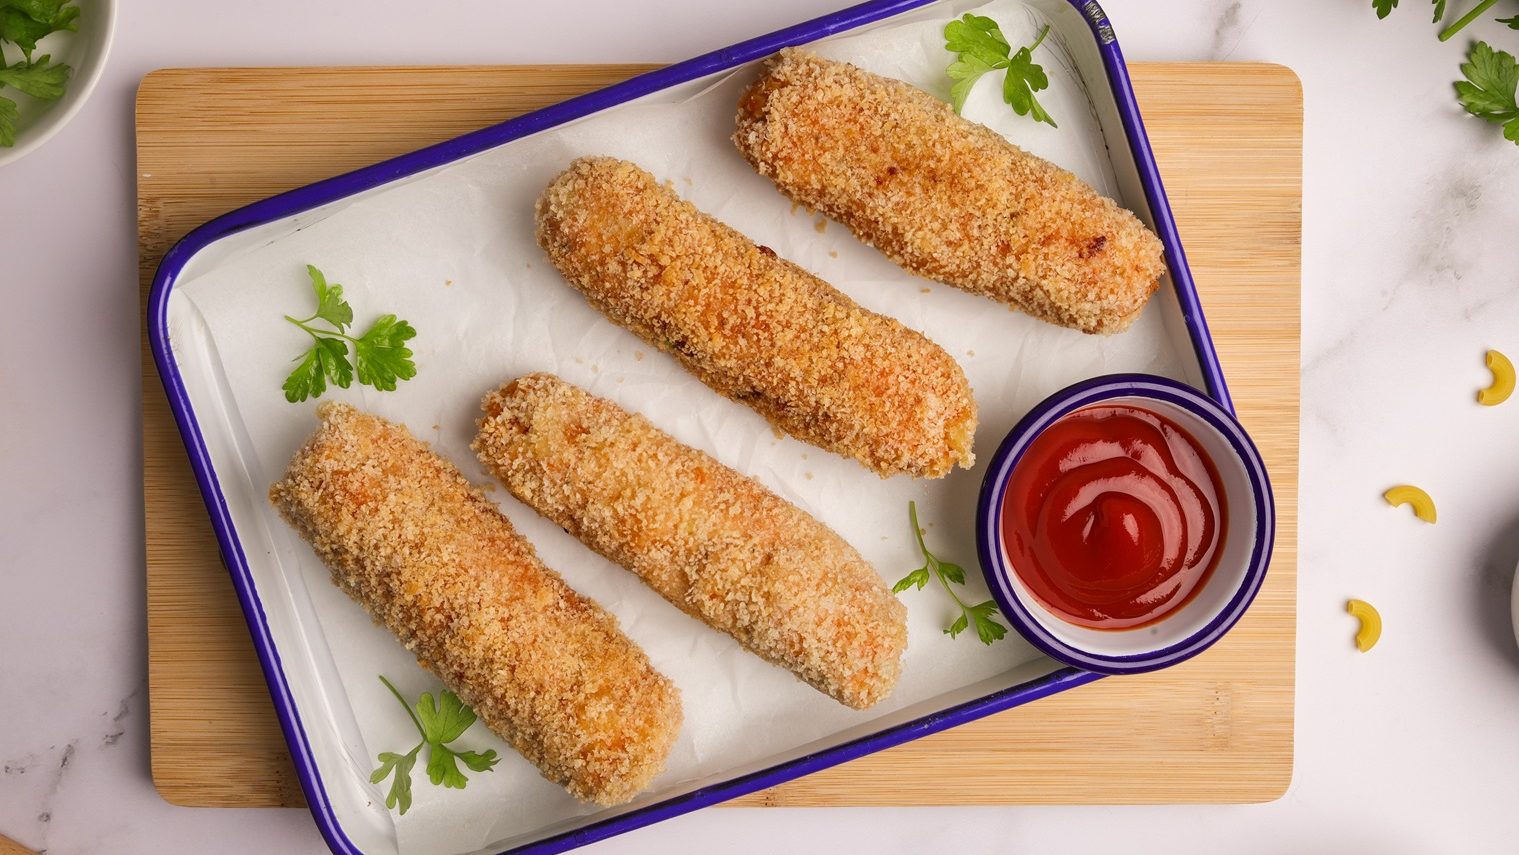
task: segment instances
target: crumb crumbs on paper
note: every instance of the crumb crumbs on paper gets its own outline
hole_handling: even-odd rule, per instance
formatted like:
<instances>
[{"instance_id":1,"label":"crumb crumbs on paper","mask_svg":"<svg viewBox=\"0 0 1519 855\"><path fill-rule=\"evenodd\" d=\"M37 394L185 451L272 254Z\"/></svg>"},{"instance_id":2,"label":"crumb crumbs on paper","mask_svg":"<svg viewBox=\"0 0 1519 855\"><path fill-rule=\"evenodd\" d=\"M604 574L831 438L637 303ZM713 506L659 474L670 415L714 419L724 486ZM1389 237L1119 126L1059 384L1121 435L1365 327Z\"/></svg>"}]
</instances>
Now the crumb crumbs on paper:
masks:
<instances>
[{"instance_id":1,"label":"crumb crumbs on paper","mask_svg":"<svg viewBox=\"0 0 1519 855\"><path fill-rule=\"evenodd\" d=\"M827 224L827 219L819 216L814 223L814 230L821 234L825 232Z\"/></svg>"},{"instance_id":2,"label":"crumb crumbs on paper","mask_svg":"<svg viewBox=\"0 0 1519 855\"><path fill-rule=\"evenodd\" d=\"M635 361L642 361L644 357L644 352L640 351L634 351L633 357Z\"/></svg>"},{"instance_id":3,"label":"crumb crumbs on paper","mask_svg":"<svg viewBox=\"0 0 1519 855\"><path fill-rule=\"evenodd\" d=\"M793 201L790 206L790 214L795 215L800 207L800 203Z\"/></svg>"},{"instance_id":4,"label":"crumb crumbs on paper","mask_svg":"<svg viewBox=\"0 0 1519 855\"><path fill-rule=\"evenodd\" d=\"M813 480L814 476L812 472L809 471L804 473L805 480Z\"/></svg>"},{"instance_id":5,"label":"crumb crumbs on paper","mask_svg":"<svg viewBox=\"0 0 1519 855\"><path fill-rule=\"evenodd\" d=\"M831 258L838 258L838 252L835 250L830 250L828 254Z\"/></svg>"},{"instance_id":6,"label":"crumb crumbs on paper","mask_svg":"<svg viewBox=\"0 0 1519 855\"><path fill-rule=\"evenodd\" d=\"M776 440L784 439L785 433L778 428L772 425L771 427L771 431Z\"/></svg>"},{"instance_id":7,"label":"crumb crumbs on paper","mask_svg":"<svg viewBox=\"0 0 1519 855\"><path fill-rule=\"evenodd\" d=\"M920 288L920 292L926 294L932 294L932 289L927 287Z\"/></svg>"},{"instance_id":8,"label":"crumb crumbs on paper","mask_svg":"<svg viewBox=\"0 0 1519 855\"><path fill-rule=\"evenodd\" d=\"M454 284L454 280L450 279L446 279L444 283L444 287L450 287Z\"/></svg>"},{"instance_id":9,"label":"crumb crumbs on paper","mask_svg":"<svg viewBox=\"0 0 1519 855\"><path fill-rule=\"evenodd\" d=\"M975 352L972 348L967 351L967 356L973 358L976 356Z\"/></svg>"}]
</instances>

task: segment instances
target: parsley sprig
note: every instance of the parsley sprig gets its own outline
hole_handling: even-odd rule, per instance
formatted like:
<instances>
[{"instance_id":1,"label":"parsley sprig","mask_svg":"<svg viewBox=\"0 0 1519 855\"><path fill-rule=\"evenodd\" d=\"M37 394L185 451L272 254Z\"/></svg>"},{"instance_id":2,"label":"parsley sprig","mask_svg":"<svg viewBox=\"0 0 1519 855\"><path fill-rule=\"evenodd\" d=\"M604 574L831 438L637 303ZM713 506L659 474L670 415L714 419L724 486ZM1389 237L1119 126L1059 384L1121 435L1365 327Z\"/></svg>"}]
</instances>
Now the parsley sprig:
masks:
<instances>
[{"instance_id":1,"label":"parsley sprig","mask_svg":"<svg viewBox=\"0 0 1519 855\"><path fill-rule=\"evenodd\" d=\"M1466 27L1479 18L1496 4L1499 0L1481 0L1476 5L1450 25L1440 31L1438 37L1440 41L1447 41ZM1400 0L1370 0L1379 20L1386 17L1399 6ZM1441 23L1445 17L1448 4L1447 0L1433 0L1433 23ZM1519 29L1519 15L1506 19L1495 19L1513 29Z\"/></svg>"},{"instance_id":2,"label":"parsley sprig","mask_svg":"<svg viewBox=\"0 0 1519 855\"><path fill-rule=\"evenodd\" d=\"M1465 79L1454 84L1460 103L1471 115L1502 126L1505 138L1519 145L1519 106L1516 102L1516 92L1519 88L1519 65L1514 56L1505 51L1492 49L1486 42L1475 42L1468 54L1467 62L1460 66Z\"/></svg>"},{"instance_id":3,"label":"parsley sprig","mask_svg":"<svg viewBox=\"0 0 1519 855\"><path fill-rule=\"evenodd\" d=\"M62 97L71 69L67 64L52 62L50 55L33 58L38 41L55 32L77 32L78 6L69 5L73 0L0 0L0 89L10 87L38 100L51 101ZM14 147L19 121L19 106L14 100L0 95L0 147ZM24 55L21 61L10 64L5 56L4 42L15 44Z\"/></svg>"},{"instance_id":4,"label":"parsley sprig","mask_svg":"<svg viewBox=\"0 0 1519 855\"><path fill-rule=\"evenodd\" d=\"M371 775L371 783L378 784L393 773L394 778L386 798L386 806L404 815L412 804L411 773L422 747L428 747L429 755L426 767L430 782L444 787L462 789L467 786L467 777L458 767L458 761L474 772L489 772L500 759L493 749L484 752L460 751L449 748L446 744L459 738L478 718L453 692L444 690L436 702L430 693L423 693L414 707L408 704L393 684L382 674L379 678L403 706L422 737L422 741L404 755L384 751L377 756L381 765Z\"/></svg>"},{"instance_id":5,"label":"parsley sprig","mask_svg":"<svg viewBox=\"0 0 1519 855\"><path fill-rule=\"evenodd\" d=\"M1033 61L1032 55L1048 35L1050 27L1045 25L1034 42L1014 52L996 22L990 18L968 13L945 26L946 49L958 55L946 72L954 82L950 90L952 107L960 114L967 96L978 79L994 70L1004 69L1003 98L1019 116L1030 116L1053 127L1059 127L1033 94L1043 90L1050 84L1047 75L1041 66Z\"/></svg>"},{"instance_id":6,"label":"parsley sprig","mask_svg":"<svg viewBox=\"0 0 1519 855\"><path fill-rule=\"evenodd\" d=\"M989 645L1005 636L1007 629L996 621L997 609L995 602L990 600L970 606L958 596L951 584L965 585L965 570L958 565L939 560L927 549L919 523L914 502L909 502L910 522L925 563L897 582L892 589L893 593L900 593L910 588L923 589L930 580L931 575L937 579L961 611L959 616L944 632L954 639L973 623L977 635L983 644Z\"/></svg>"},{"instance_id":7,"label":"parsley sprig","mask_svg":"<svg viewBox=\"0 0 1519 855\"><path fill-rule=\"evenodd\" d=\"M1439 41L1446 41L1477 19L1495 4L1498 0L1483 0L1451 25L1440 32ZM1436 0L1439 7L1435 20L1436 24L1443 18L1444 0Z\"/></svg>"},{"instance_id":8,"label":"parsley sprig","mask_svg":"<svg viewBox=\"0 0 1519 855\"><path fill-rule=\"evenodd\" d=\"M282 385L286 399L292 403L322 396L329 382L341 388L349 388L356 374L359 382L382 391L394 391L398 381L411 379L416 373L412 352L404 343L417 335L409 323L389 313L378 318L363 335L356 338L346 333L353 320L353 310L344 298L342 286L335 283L329 284L321 271L309 264L307 268L317 300L317 309L310 317L300 320L286 314L286 320L309 334L313 341L312 347L296 359L299 363ZM319 319L336 329L323 329L311 325ZM348 358L350 344L353 349L353 363Z\"/></svg>"},{"instance_id":9,"label":"parsley sprig","mask_svg":"<svg viewBox=\"0 0 1519 855\"><path fill-rule=\"evenodd\" d=\"M1474 41L1460 70L1466 79L1454 83L1459 103L1471 115L1501 126L1506 139L1519 145L1519 107L1516 103L1516 91L1519 87L1519 67L1514 56L1503 50L1496 50L1483 41ZM1479 18L1496 4L1498 0L1482 0L1438 34L1439 41L1446 41ZM1399 4L1400 0L1370 0L1379 18L1386 18ZM1447 0L1433 0L1435 24L1442 22L1447 10ZM1496 22L1519 31L1519 14L1509 18L1497 18Z\"/></svg>"}]
</instances>

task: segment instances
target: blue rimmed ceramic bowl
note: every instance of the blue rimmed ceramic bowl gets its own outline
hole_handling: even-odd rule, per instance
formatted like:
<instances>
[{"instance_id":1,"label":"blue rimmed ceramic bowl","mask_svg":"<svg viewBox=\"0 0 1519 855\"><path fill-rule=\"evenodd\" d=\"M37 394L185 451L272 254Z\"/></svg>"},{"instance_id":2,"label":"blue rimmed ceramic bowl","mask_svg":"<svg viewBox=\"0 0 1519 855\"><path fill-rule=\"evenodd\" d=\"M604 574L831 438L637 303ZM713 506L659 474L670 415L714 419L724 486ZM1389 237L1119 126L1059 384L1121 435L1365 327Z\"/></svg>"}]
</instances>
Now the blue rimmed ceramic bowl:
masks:
<instances>
[{"instance_id":1,"label":"blue rimmed ceramic bowl","mask_svg":"<svg viewBox=\"0 0 1519 855\"><path fill-rule=\"evenodd\" d=\"M1061 390L1040 403L1015 426L993 456L981 489L977 512L978 550L982 569L992 594L1004 614L1028 641L1055 659L1096 673L1125 674L1156 670L1190 658L1215 643L1239 620L1254 598L1264 580L1274 541L1275 511L1267 474L1258 450L1232 413L1216 400L1183 383L1154 375L1120 374L1092 378ZM1094 404L1125 404L1147 409L1170 420L1187 431L1216 466L1226 505L1223 552L1214 570L1187 603L1155 624L1124 630L1101 630L1074 625L1055 614L1034 598L1014 568L1005 547L1001 522L1009 480L1031 442L1052 423L1069 413Z\"/></svg>"}]
</instances>

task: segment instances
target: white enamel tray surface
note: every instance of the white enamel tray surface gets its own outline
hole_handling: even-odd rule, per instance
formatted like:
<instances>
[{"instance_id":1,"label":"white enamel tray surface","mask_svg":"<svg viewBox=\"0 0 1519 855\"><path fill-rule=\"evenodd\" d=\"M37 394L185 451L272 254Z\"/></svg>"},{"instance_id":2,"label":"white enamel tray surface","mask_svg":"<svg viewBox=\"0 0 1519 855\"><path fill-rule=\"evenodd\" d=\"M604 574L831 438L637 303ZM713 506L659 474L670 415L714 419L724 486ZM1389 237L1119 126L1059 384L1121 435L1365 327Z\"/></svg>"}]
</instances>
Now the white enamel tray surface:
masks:
<instances>
[{"instance_id":1,"label":"white enamel tray surface","mask_svg":"<svg viewBox=\"0 0 1519 855\"><path fill-rule=\"evenodd\" d=\"M345 287L360 330L381 313L395 313L414 324L417 377L387 394L359 386L326 394L406 425L480 484L490 483L469 449L482 394L527 371L551 371L650 419L664 430L758 480L834 528L891 582L920 564L907 523L908 500L917 500L930 546L946 559L974 567L972 521L982 466L938 480L880 479L858 465L777 434L756 414L711 392L674 361L603 318L560 278L533 241L533 200L576 155L612 155L636 161L703 209L824 278L870 309L893 316L943 345L964 366L981 408L976 451L983 462L1020 415L1048 394L1081 378L1118 371L1150 372L1200 384L1201 372L1169 281L1129 332L1097 338L1034 321L993 302L910 276L833 224L796 209L741 159L731 142L737 96L757 70L748 65L628 103L306 213L221 239L190 259L168 300L169 339L333 813L352 844L372 854L500 851L606 817L607 810L578 804L479 724L460 743L504 755L494 772L473 774L465 791L434 788L418 767L412 811L395 817L368 778L380 751L406 751L416 742L412 724L376 677L385 673L409 696L440 687L391 636L329 582L327 569L270 508L265 492L315 424L315 402L287 404L280 384L309 340L281 317L311 312L308 262ZM907 592L910 643L902 679L889 699L867 712L850 711L676 610L640 583L497 489L501 509L574 588L606 606L682 692L686 722L666 772L626 811L1035 679L1057 668L1014 634L992 647L941 633L953 615L941 591ZM813 44L814 50L947 96L944 24L969 9L996 19L1012 44L1029 43L1046 20L1055 28L1038 55L1052 81L1041 100L1060 124L1058 130L1012 114L990 76L970 95L964 114L1073 172L1151 221L1090 25L1063 0L940 3ZM970 598L987 598L979 574L969 573Z\"/></svg>"}]
</instances>

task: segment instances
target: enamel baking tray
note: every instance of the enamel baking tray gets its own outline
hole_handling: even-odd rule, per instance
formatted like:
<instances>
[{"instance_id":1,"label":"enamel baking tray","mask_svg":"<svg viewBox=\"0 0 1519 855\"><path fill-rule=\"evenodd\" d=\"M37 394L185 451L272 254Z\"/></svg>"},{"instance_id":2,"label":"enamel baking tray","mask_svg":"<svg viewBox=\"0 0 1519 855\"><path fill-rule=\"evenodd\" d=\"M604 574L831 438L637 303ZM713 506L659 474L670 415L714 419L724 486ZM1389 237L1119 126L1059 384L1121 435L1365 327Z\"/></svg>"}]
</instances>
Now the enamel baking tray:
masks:
<instances>
[{"instance_id":1,"label":"enamel baking tray","mask_svg":"<svg viewBox=\"0 0 1519 855\"><path fill-rule=\"evenodd\" d=\"M399 420L444 451L459 449L479 397L510 375L547 367L649 416L661 427L752 475L845 534L891 582L916 565L907 543L906 497L950 519L928 535L935 550L967 562L975 550L968 532L982 467L928 485L839 470L824 452L776 439L745 410L715 397L656 352L648 360L632 338L590 312L539 256L503 255L485 241L464 268L496 272L489 290L430 291L424 298L359 284L385 278L383 259L416 234L425 256L428 232L455 207L494 203L427 189L492 187L527 169L539 189L599 122L648 115L690 121L697 137L726 137L732 126L712 128L699 109L703 96L727 98L759 62L784 46L815 43L825 52L876 44L872 59L890 74L898 42L927 45L950 17L991 4L1005 14L1015 0L877 0L740 43L410 154L266 199L205 223L169 250L155 275L147 316L152 351L240 602L310 809L330 848L339 853L559 852L760 789L1099 679L1045 657L1015 635L991 648L938 636L943 614L928 592L903 594L910 611L910 646L899 694L876 710L849 712L727 644L717 633L689 628L652 594L498 492L507 515L574 587L604 603L682 689L695 745L679 745L671 769L636 801L612 810L577 805L480 726L465 734L468 747L494 746L504 758L496 773L472 775L468 790L443 792L418 779L418 803L398 820L367 778L377 751L405 749L407 723L374 677L387 672L411 695L437 688L390 637L332 588L314 557L273 515L263 497L271 477L315 423L308 403L297 409L274 392L252 404L242 386L268 387L263 369L287 371L290 352L258 353L264 319L303 308L307 285L259 262L295 246L345 286L361 317L393 310L417 324L419 376L387 395L331 393ZM1086 167L1101 172L1097 184L1148 223L1165 245L1168 275L1134 332L1106 340L1049 328L976 298L911 278L856 245L843 229L800 216L772 189L750 191L737 152L695 147L678 192L823 276L868 307L894 315L940 342L968 325L991 328L981 352L945 344L967 369L984 411L977 444L983 468L1002 432L1046 395L1076 379L1130 369L1165 374L1193 385L1229 408L1229 398L1117 42L1102 9L1092 0L1024 0L1028 22L1048 22L1061 52L1046 59L1051 73L1082 91L1056 112L1066 135L1090 128ZM479 329L446 315L501 315L503 305L527 318L493 343L508 368L443 370L438 363ZM1018 143L1053 160L1062 138L1007 111L992 92L982 93ZM749 681L730 698L710 693L684 660L731 668ZM1039 356L995 349L1006 339L1043 342L1061 365L1038 367ZM555 324L581 323L588 362L568 349ZM704 168L735 170L719 198L700 181ZM860 519L877 492L891 496L890 517ZM799 222L762 239L761 208L771 224L787 214ZM796 711L818 704L814 730L794 727ZM266 296L258 272L283 283L277 299ZM571 301L545 310L532 302L561 292ZM466 476L478 476L472 457L452 453ZM682 633L701 638L685 650L670 646ZM506 303L468 306L469 293ZM944 667L913 667L916 654ZM989 377L1014 376L995 390Z\"/></svg>"}]
</instances>

